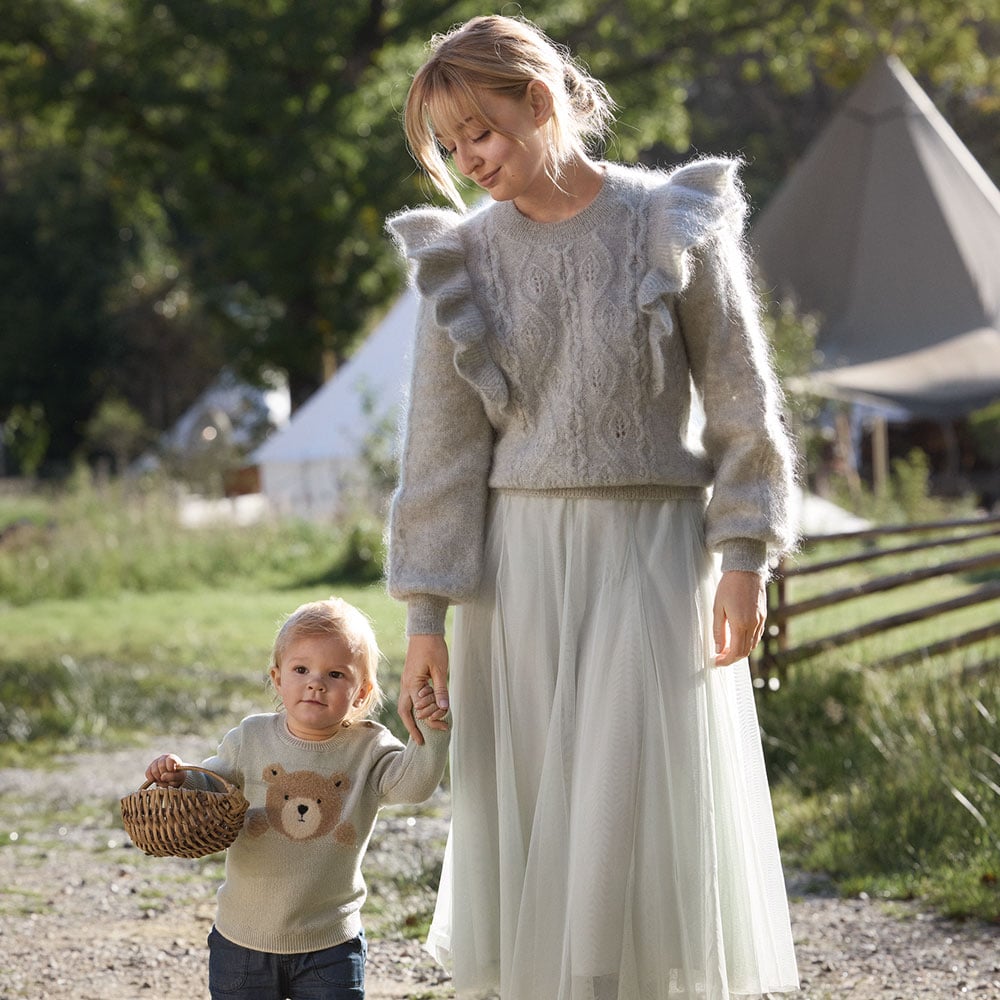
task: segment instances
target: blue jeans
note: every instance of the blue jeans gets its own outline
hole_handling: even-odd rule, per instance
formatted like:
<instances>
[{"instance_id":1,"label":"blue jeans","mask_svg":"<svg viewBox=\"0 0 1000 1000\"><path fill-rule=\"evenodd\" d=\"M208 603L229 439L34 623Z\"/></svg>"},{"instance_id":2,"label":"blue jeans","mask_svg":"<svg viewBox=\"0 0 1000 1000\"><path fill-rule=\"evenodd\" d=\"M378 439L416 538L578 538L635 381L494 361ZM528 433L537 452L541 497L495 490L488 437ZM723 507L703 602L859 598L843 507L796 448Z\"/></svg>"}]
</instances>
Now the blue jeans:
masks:
<instances>
[{"instance_id":1,"label":"blue jeans","mask_svg":"<svg viewBox=\"0 0 1000 1000\"><path fill-rule=\"evenodd\" d=\"M229 941L213 927L208 939L209 951L209 984L212 1000L355 1000L364 1000L365 966L367 947L364 933L342 944L319 951L291 954L277 954L249 949Z\"/></svg>"}]
</instances>

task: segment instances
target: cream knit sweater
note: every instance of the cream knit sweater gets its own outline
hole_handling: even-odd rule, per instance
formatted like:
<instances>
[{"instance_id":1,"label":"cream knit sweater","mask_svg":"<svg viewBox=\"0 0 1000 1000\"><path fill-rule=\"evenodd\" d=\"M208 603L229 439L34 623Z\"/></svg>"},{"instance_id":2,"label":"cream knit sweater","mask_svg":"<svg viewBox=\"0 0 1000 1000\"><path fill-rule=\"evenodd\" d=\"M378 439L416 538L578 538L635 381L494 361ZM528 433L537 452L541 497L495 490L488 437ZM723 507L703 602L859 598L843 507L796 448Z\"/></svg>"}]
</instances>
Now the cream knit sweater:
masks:
<instances>
[{"instance_id":1,"label":"cream knit sweater","mask_svg":"<svg viewBox=\"0 0 1000 1000\"><path fill-rule=\"evenodd\" d=\"M486 504L490 489L606 496L711 496L706 515L706 543L723 554L723 568L766 571L767 551L782 551L792 542L787 505L791 481L791 448L780 418L780 402L742 249L745 204L732 160L705 159L666 173L608 164L602 190L587 208L564 222L541 224L525 218L507 201L464 215L428 207L401 213L387 224L411 268L421 299L400 480L390 515L388 582L392 595L408 602L409 633L442 632L447 607L475 594L481 571ZM687 441L693 385L707 414L701 448Z\"/></svg>"},{"instance_id":2,"label":"cream knit sweater","mask_svg":"<svg viewBox=\"0 0 1000 1000\"><path fill-rule=\"evenodd\" d=\"M426 741L422 747L411 741L405 747L384 727L370 720L343 727L328 741L307 741L296 738L288 730L283 712L250 716L225 736L217 753L203 764L243 789L250 805L242 831L227 852L225 880L218 893L216 928L228 940L251 949L283 954L322 950L356 937L362 928L360 910L366 895L361 863L381 805L422 802L433 794L442 776L448 754L449 732L420 727ZM216 783L198 772L187 772L184 786L204 789Z\"/></svg>"}]
</instances>

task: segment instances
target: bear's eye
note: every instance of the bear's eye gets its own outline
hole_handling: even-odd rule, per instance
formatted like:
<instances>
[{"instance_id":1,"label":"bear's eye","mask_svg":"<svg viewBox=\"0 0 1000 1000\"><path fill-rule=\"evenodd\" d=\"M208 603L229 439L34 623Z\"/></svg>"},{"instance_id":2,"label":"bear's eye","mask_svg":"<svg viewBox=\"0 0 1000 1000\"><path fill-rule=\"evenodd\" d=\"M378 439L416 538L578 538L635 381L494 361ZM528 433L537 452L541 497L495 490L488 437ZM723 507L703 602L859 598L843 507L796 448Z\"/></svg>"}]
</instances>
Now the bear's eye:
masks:
<instances>
[{"instance_id":1,"label":"bear's eye","mask_svg":"<svg viewBox=\"0 0 1000 1000\"><path fill-rule=\"evenodd\" d=\"M320 803L321 805L322 799L318 798L317 798L316 802L318 806Z\"/></svg>"},{"instance_id":2,"label":"bear's eye","mask_svg":"<svg viewBox=\"0 0 1000 1000\"><path fill-rule=\"evenodd\" d=\"M342 782L341 780L337 780L335 783L335 787L340 787L340 786Z\"/></svg>"},{"instance_id":3,"label":"bear's eye","mask_svg":"<svg viewBox=\"0 0 1000 1000\"><path fill-rule=\"evenodd\" d=\"M289 800L290 796L287 794L284 795L284 800L287 801Z\"/></svg>"}]
</instances>

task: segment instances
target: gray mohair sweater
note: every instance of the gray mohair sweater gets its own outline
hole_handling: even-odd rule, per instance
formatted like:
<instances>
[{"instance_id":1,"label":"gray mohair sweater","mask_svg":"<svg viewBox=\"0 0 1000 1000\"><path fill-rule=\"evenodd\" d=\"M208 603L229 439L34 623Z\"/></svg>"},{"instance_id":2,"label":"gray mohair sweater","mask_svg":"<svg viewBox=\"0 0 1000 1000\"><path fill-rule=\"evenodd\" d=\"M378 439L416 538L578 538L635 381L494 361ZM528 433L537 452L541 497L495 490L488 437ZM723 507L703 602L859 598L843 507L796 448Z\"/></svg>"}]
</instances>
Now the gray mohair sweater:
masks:
<instances>
[{"instance_id":1,"label":"gray mohair sweater","mask_svg":"<svg viewBox=\"0 0 1000 1000\"><path fill-rule=\"evenodd\" d=\"M421 299L399 486L390 515L388 579L390 594L408 603L408 633L443 633L447 606L471 598L480 584L487 500L490 489L602 496L711 496L706 513L706 545L722 553L723 568L766 572L767 553L784 551L793 541L788 509L793 452L781 421L780 401L741 244L746 207L733 161L707 158L666 173L607 163L604 185L590 206L564 222L535 223L506 201L466 214L426 207L398 214L387 223L410 267ZM693 385L707 417L700 446L687 441Z\"/></svg>"}]
</instances>

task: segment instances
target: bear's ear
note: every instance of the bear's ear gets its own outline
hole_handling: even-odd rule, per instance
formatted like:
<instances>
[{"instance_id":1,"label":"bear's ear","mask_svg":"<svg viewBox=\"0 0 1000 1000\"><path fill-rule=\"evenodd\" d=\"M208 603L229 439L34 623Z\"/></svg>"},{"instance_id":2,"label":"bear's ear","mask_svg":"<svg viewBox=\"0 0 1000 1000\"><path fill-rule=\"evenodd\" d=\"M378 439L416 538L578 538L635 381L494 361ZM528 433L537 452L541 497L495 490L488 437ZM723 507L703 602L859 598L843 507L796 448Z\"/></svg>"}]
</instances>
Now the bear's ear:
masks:
<instances>
[{"instance_id":1,"label":"bear's ear","mask_svg":"<svg viewBox=\"0 0 1000 1000\"><path fill-rule=\"evenodd\" d=\"M281 777L286 773L282 765L278 763L266 765L262 775L264 782L270 782Z\"/></svg>"}]
</instances>

